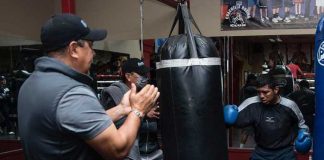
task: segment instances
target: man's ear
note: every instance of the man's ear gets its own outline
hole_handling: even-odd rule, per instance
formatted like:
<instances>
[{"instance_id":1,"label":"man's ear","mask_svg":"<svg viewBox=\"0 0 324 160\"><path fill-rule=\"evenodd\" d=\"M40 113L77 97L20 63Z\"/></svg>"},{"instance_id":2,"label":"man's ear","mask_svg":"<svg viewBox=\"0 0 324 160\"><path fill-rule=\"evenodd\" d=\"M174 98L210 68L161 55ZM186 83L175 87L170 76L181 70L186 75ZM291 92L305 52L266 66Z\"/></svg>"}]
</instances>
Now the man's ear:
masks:
<instances>
[{"instance_id":1,"label":"man's ear","mask_svg":"<svg viewBox=\"0 0 324 160\"><path fill-rule=\"evenodd\" d=\"M278 94L280 90L279 86L276 86L274 89L275 94Z\"/></svg>"},{"instance_id":2,"label":"man's ear","mask_svg":"<svg viewBox=\"0 0 324 160\"><path fill-rule=\"evenodd\" d=\"M79 53L77 49L78 47L78 45L76 41L71 41L68 46L68 54L73 58L78 59L79 58L79 54L77 53Z\"/></svg>"},{"instance_id":3,"label":"man's ear","mask_svg":"<svg viewBox=\"0 0 324 160\"><path fill-rule=\"evenodd\" d=\"M129 73L125 73L125 77L129 82L130 80L130 78L131 74Z\"/></svg>"}]
</instances>

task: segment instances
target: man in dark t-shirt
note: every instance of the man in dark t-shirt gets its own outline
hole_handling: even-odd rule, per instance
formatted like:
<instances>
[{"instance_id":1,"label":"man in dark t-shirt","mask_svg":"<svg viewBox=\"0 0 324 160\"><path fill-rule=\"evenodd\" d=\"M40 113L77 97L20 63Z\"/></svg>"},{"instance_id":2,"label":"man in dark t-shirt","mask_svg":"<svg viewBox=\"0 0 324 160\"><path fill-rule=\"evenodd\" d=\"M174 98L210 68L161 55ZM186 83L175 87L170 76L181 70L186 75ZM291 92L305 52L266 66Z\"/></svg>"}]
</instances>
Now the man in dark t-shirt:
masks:
<instances>
[{"instance_id":1,"label":"man in dark t-shirt","mask_svg":"<svg viewBox=\"0 0 324 160\"><path fill-rule=\"evenodd\" d=\"M311 134L312 132L313 134L313 129L315 113L315 92L309 89L309 83L305 80L303 80L299 82L299 84L300 90L295 91L287 96L289 98L296 102L304 117L306 125L309 126Z\"/></svg>"}]
</instances>

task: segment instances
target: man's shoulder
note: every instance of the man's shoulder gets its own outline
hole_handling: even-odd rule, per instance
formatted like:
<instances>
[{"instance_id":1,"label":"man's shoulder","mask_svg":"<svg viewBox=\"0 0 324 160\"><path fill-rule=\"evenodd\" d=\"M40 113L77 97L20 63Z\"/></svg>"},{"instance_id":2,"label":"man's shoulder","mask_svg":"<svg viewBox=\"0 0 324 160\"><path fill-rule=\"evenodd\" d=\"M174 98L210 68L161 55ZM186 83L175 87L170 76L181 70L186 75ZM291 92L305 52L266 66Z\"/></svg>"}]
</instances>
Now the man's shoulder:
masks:
<instances>
[{"instance_id":1,"label":"man's shoulder","mask_svg":"<svg viewBox=\"0 0 324 160\"><path fill-rule=\"evenodd\" d=\"M296 103L292 100L288 98L284 97L281 97L281 99L280 104L284 106L289 107L293 105L296 105Z\"/></svg>"},{"instance_id":2,"label":"man's shoulder","mask_svg":"<svg viewBox=\"0 0 324 160\"><path fill-rule=\"evenodd\" d=\"M296 102L290 99L283 97L281 97L280 105L284 107L283 108L293 112L295 113L295 115L299 116L299 113L301 113L298 106Z\"/></svg>"},{"instance_id":3,"label":"man's shoulder","mask_svg":"<svg viewBox=\"0 0 324 160\"><path fill-rule=\"evenodd\" d=\"M111 107L120 102L123 96L129 89L125 83L120 82L116 82L105 88L101 91L101 102L103 103L105 107Z\"/></svg>"},{"instance_id":4,"label":"man's shoulder","mask_svg":"<svg viewBox=\"0 0 324 160\"><path fill-rule=\"evenodd\" d=\"M84 85L76 85L66 92L66 95L72 95L87 96L96 97L95 93L88 87Z\"/></svg>"},{"instance_id":5,"label":"man's shoulder","mask_svg":"<svg viewBox=\"0 0 324 160\"><path fill-rule=\"evenodd\" d=\"M122 91L121 90L119 87L114 86L111 86L103 88L102 93L102 94L106 94L110 96L110 95L115 93L118 92L118 93Z\"/></svg>"},{"instance_id":6,"label":"man's shoulder","mask_svg":"<svg viewBox=\"0 0 324 160\"><path fill-rule=\"evenodd\" d=\"M294 91L289 94L288 94L286 98L290 99L298 97L303 94L305 93L305 92L301 90L296 90L298 91Z\"/></svg>"},{"instance_id":7,"label":"man's shoulder","mask_svg":"<svg viewBox=\"0 0 324 160\"><path fill-rule=\"evenodd\" d=\"M129 89L126 84L125 84L121 82L116 82L114 83L109 86L104 88L102 91L103 92L110 94L115 94L116 92L119 93L123 94L127 92Z\"/></svg>"},{"instance_id":8,"label":"man's shoulder","mask_svg":"<svg viewBox=\"0 0 324 160\"><path fill-rule=\"evenodd\" d=\"M93 103L93 101L97 101L98 99L95 93L89 88L85 86L79 85L77 86L75 86L67 88L60 94L58 94L59 101L57 104L59 109L60 108L71 107L80 104L84 104Z\"/></svg>"},{"instance_id":9,"label":"man's shoulder","mask_svg":"<svg viewBox=\"0 0 324 160\"><path fill-rule=\"evenodd\" d=\"M309 89L305 89L305 92L308 94L315 95L315 92Z\"/></svg>"},{"instance_id":10,"label":"man's shoulder","mask_svg":"<svg viewBox=\"0 0 324 160\"><path fill-rule=\"evenodd\" d=\"M254 96L249 98L248 98L243 101L239 106L238 108L240 112L241 111L249 107L260 104L261 102L259 97L258 96Z\"/></svg>"}]
</instances>

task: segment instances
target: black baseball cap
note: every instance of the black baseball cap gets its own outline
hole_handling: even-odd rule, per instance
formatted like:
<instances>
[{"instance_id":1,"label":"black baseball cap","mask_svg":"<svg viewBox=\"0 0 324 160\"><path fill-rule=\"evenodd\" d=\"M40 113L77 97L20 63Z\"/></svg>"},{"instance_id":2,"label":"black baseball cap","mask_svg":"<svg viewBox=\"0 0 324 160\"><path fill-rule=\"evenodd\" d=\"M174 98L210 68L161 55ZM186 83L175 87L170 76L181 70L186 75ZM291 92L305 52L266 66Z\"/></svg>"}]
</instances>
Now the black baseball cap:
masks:
<instances>
[{"instance_id":1,"label":"black baseball cap","mask_svg":"<svg viewBox=\"0 0 324 160\"><path fill-rule=\"evenodd\" d=\"M86 22L79 17L75 15L71 14L59 14L53 16L42 26L41 31L41 40L43 45L43 49L47 52L52 51L63 48L69 44L72 41L80 40L80 39L92 41L97 41L105 39L107 35L107 31L105 30L92 30L87 26Z\"/></svg>"},{"instance_id":2,"label":"black baseball cap","mask_svg":"<svg viewBox=\"0 0 324 160\"><path fill-rule=\"evenodd\" d=\"M146 76L146 75L150 70L149 68L144 65L144 62L137 58L131 58L124 62L124 63L122 67L122 72L125 73L129 73L134 72L142 76Z\"/></svg>"}]
</instances>

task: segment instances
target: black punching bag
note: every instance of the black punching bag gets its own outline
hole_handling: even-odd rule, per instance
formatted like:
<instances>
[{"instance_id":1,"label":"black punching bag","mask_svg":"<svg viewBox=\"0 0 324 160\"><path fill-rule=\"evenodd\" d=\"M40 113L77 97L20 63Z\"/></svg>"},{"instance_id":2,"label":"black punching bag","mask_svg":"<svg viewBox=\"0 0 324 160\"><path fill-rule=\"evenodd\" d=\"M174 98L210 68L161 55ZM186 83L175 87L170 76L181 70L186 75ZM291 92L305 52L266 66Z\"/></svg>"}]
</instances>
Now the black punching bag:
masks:
<instances>
[{"instance_id":1,"label":"black punching bag","mask_svg":"<svg viewBox=\"0 0 324 160\"><path fill-rule=\"evenodd\" d=\"M156 63L157 69L157 84L161 94L160 99L160 118L163 147L164 159L169 160L223 160L227 159L227 143L226 130L223 117L222 88L222 78L219 53L211 39L200 35L193 35L190 26L190 20L196 25L186 6L181 4L178 8L178 13L171 31L172 32L178 17L184 20L184 24L185 34L176 35L168 38L159 50L160 57L160 61Z\"/></svg>"}]
</instances>

